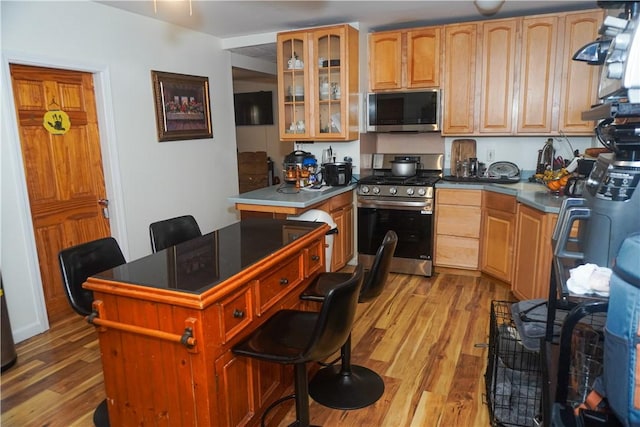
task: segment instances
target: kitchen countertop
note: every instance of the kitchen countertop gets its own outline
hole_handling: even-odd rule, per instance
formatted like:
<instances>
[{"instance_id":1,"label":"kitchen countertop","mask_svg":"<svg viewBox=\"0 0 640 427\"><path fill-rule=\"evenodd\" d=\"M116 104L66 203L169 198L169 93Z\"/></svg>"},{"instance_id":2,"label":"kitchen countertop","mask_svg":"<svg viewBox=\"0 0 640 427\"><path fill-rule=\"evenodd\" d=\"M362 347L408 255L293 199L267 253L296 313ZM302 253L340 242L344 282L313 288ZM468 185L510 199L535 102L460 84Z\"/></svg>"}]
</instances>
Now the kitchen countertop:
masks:
<instances>
[{"instance_id":1,"label":"kitchen countertop","mask_svg":"<svg viewBox=\"0 0 640 427\"><path fill-rule=\"evenodd\" d=\"M325 186L318 190L305 188L297 189L291 185L285 185L281 184L267 187L230 197L228 199L230 203L270 206L276 206L296 208L307 208L330 198L355 189L358 183L351 183L350 185L344 186Z\"/></svg>"},{"instance_id":2,"label":"kitchen countertop","mask_svg":"<svg viewBox=\"0 0 640 427\"><path fill-rule=\"evenodd\" d=\"M515 196L517 201L538 210L547 213L559 213L563 200L567 198L566 196L557 196L553 194L542 184L525 181L521 181L517 183L509 184L477 183L471 183L467 182L461 183L446 181L440 181L436 183L436 188L467 189L473 189L491 191Z\"/></svg>"}]
</instances>

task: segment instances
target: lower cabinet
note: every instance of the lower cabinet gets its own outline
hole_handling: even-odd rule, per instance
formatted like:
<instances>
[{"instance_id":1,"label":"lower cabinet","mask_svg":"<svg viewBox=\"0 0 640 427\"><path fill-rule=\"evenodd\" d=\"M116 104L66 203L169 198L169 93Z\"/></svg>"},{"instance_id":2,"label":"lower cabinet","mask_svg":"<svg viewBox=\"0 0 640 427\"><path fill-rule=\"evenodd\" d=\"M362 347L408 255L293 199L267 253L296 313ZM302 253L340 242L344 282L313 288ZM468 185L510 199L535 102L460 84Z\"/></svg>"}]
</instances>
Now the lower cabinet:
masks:
<instances>
[{"instance_id":1,"label":"lower cabinet","mask_svg":"<svg viewBox=\"0 0 640 427\"><path fill-rule=\"evenodd\" d=\"M331 267L330 265L328 271L336 271L344 267L353 258L355 251L354 216L353 191L347 191L320 203L303 209L283 206L256 205L244 204L236 204L236 209L240 210L242 219L259 217L276 218L285 218L288 216L296 216L311 209L320 209L330 214L338 229L338 233L334 234Z\"/></svg>"},{"instance_id":2,"label":"lower cabinet","mask_svg":"<svg viewBox=\"0 0 640 427\"><path fill-rule=\"evenodd\" d=\"M512 292L520 299L548 298L550 275L553 255L551 241L554 226L557 220L557 214L547 213L519 204L517 211L517 221L515 241L516 249L514 272L512 284Z\"/></svg>"},{"instance_id":3,"label":"lower cabinet","mask_svg":"<svg viewBox=\"0 0 640 427\"><path fill-rule=\"evenodd\" d=\"M447 267L474 270L478 270L480 242L482 190L436 189L436 236L434 265L441 267Z\"/></svg>"},{"instance_id":4,"label":"lower cabinet","mask_svg":"<svg viewBox=\"0 0 640 427\"><path fill-rule=\"evenodd\" d=\"M320 209L328 211L336 225L338 233L334 235L333 248L331 266L331 271L336 271L345 266L354 255L354 210L353 206L352 193L348 192L330 199L328 205Z\"/></svg>"},{"instance_id":5,"label":"lower cabinet","mask_svg":"<svg viewBox=\"0 0 640 427\"><path fill-rule=\"evenodd\" d=\"M230 349L215 361L216 379L218 402L220 409L219 413L227 418L215 424L226 427L244 426L250 423L255 424L269 404L273 402L283 394L285 388L284 377L284 366L279 364L266 362L255 359L234 355Z\"/></svg>"},{"instance_id":6,"label":"lower cabinet","mask_svg":"<svg viewBox=\"0 0 640 427\"><path fill-rule=\"evenodd\" d=\"M517 203L515 196L507 195L483 190L482 238L480 270L509 284L512 284L513 268L513 262L515 253L514 248Z\"/></svg>"}]
</instances>

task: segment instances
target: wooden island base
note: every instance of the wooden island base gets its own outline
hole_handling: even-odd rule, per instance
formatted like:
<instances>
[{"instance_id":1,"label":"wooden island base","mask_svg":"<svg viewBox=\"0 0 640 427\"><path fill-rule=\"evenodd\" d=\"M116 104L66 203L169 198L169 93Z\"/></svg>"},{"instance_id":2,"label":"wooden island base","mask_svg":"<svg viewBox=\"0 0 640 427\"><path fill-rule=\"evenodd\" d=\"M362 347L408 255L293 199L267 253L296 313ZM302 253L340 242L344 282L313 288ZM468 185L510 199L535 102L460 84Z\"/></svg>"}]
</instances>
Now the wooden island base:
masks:
<instances>
[{"instance_id":1,"label":"wooden island base","mask_svg":"<svg viewBox=\"0 0 640 427\"><path fill-rule=\"evenodd\" d=\"M94 292L95 323L98 333L111 426L222 426L259 425L261 414L268 405L285 394L292 381L292 372L280 365L236 356L230 351L234 344L254 330L276 312L284 308L317 310L317 304L301 303L299 294L324 267L324 237L329 228L326 224L297 221L257 220L245 221L194 240L168 249L90 278L84 286ZM276 240L277 251L263 247L266 240L256 233L255 223L264 225ZM284 417L288 406L273 411L273 417ZM255 254L253 248L270 252L264 255ZM248 269L242 266L255 257ZM244 224L255 224L248 230L244 230Z\"/></svg>"}]
</instances>

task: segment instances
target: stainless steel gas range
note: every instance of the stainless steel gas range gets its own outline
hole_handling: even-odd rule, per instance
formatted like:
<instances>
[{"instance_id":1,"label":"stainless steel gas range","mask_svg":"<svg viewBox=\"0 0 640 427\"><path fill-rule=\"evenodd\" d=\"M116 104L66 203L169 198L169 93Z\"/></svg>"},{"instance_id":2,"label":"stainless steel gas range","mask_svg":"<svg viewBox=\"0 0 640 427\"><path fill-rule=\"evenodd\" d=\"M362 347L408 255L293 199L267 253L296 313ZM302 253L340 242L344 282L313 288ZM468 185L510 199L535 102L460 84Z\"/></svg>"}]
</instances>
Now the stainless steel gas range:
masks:
<instances>
[{"instance_id":1,"label":"stainless steel gas range","mask_svg":"<svg viewBox=\"0 0 640 427\"><path fill-rule=\"evenodd\" d=\"M370 267L386 232L391 229L398 234L398 242L391 266L391 272L431 276L433 267L435 190L434 185L442 177L444 154L374 154L372 174L361 178L357 189L358 245L359 260L366 268ZM407 161L416 163L415 173L408 176L398 176L393 173L392 162Z\"/></svg>"}]
</instances>

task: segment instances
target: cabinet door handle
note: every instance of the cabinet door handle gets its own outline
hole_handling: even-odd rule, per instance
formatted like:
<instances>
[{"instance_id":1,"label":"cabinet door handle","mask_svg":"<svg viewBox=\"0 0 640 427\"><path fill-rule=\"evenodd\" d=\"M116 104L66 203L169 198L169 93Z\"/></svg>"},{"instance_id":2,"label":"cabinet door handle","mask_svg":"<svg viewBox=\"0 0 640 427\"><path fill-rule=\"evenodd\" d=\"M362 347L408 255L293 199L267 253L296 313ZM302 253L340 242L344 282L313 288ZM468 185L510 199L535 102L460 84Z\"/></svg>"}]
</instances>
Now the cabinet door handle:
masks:
<instances>
[{"instance_id":1,"label":"cabinet door handle","mask_svg":"<svg viewBox=\"0 0 640 427\"><path fill-rule=\"evenodd\" d=\"M233 313L233 317L236 318L242 319L245 315L244 311L237 309L235 309Z\"/></svg>"},{"instance_id":2,"label":"cabinet door handle","mask_svg":"<svg viewBox=\"0 0 640 427\"><path fill-rule=\"evenodd\" d=\"M314 261L319 261L320 258L319 255L312 255L311 260Z\"/></svg>"},{"instance_id":3,"label":"cabinet door handle","mask_svg":"<svg viewBox=\"0 0 640 427\"><path fill-rule=\"evenodd\" d=\"M280 284L283 285L287 285L289 282L287 278L281 278L280 280Z\"/></svg>"}]
</instances>

